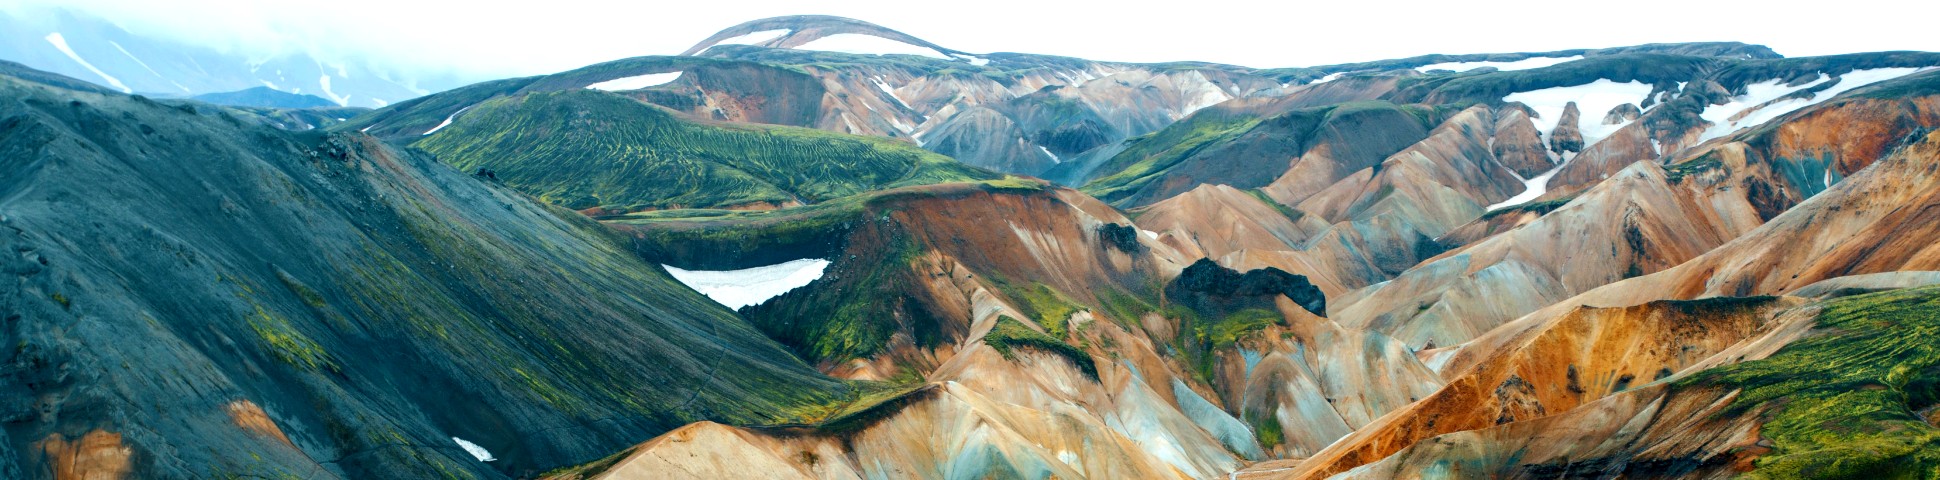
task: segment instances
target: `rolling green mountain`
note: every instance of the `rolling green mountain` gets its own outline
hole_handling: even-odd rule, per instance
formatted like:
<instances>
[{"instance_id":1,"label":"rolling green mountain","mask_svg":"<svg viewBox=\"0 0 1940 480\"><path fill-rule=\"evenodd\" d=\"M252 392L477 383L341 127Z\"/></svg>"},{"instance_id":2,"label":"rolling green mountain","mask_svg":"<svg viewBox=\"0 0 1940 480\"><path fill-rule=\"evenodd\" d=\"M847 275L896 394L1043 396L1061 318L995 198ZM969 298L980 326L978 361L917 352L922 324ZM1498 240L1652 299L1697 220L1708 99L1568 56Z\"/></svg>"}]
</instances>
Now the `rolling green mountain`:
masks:
<instances>
[{"instance_id":1,"label":"rolling green mountain","mask_svg":"<svg viewBox=\"0 0 1940 480\"><path fill-rule=\"evenodd\" d=\"M576 209L600 208L625 212L650 209L810 204L873 190L909 185L989 178L996 176L892 140L835 134L811 129L774 126L710 124L683 119L665 109L614 94L582 88L495 98L469 108L460 121L413 144L464 170L489 170L506 183L548 201Z\"/></svg>"}]
</instances>

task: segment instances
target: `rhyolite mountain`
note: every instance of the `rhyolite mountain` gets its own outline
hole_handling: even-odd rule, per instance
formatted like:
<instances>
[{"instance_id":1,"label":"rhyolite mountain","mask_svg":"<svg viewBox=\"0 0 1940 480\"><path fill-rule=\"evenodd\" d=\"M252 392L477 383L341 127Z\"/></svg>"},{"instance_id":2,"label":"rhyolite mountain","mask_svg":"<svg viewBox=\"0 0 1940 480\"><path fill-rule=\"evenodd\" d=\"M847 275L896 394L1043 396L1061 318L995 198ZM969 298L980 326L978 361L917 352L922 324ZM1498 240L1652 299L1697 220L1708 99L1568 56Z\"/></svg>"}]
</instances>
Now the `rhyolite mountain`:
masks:
<instances>
[{"instance_id":1,"label":"rhyolite mountain","mask_svg":"<svg viewBox=\"0 0 1940 480\"><path fill-rule=\"evenodd\" d=\"M1199 63L1133 64L1028 54L963 52L860 20L801 15L751 21L706 38L682 55L623 59L561 73L473 84L306 128L292 112L130 96L59 75L1 63L0 212L13 291L0 299L9 346L0 476L37 478L238 476L552 478L1245 478L1582 477L1925 478L1940 474L1940 357L1929 344L1940 301L1940 54L1901 51L1787 59L1761 46L1732 43L1661 44L1534 53L1439 55L1328 66L1265 69Z\"/></svg>"}]
</instances>

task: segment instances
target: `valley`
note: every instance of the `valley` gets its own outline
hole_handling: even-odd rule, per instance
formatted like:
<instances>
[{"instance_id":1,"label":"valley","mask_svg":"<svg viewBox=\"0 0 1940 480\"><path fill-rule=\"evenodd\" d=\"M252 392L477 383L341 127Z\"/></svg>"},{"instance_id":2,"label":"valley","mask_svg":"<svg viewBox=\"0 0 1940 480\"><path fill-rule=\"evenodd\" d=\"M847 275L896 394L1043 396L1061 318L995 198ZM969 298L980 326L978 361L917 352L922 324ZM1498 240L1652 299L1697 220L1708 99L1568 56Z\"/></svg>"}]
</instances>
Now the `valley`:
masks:
<instances>
[{"instance_id":1,"label":"valley","mask_svg":"<svg viewBox=\"0 0 1940 480\"><path fill-rule=\"evenodd\" d=\"M551 74L492 80L362 106L270 89L192 98L155 97L73 74L0 63L0 367L0 478L828 478L1928 478L1940 473L1940 147L1940 53L1903 51L1788 57L1760 45L1724 42L1414 57L1309 67L1259 68L1201 62L1131 63L1023 53L961 51L860 19L811 15L760 19L725 28L677 55L630 57Z\"/></svg>"}]
</instances>

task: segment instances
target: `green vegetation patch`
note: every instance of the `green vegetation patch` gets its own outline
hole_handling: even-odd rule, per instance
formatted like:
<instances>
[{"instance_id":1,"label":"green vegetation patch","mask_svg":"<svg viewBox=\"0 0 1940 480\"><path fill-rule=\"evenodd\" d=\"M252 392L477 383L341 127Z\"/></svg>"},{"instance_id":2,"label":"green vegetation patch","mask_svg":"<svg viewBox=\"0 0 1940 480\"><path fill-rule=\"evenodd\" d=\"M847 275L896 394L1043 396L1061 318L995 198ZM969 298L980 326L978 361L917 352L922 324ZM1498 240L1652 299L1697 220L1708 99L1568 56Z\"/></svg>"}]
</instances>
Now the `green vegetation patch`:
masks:
<instances>
[{"instance_id":1,"label":"green vegetation patch","mask_svg":"<svg viewBox=\"0 0 1940 480\"><path fill-rule=\"evenodd\" d=\"M580 89L496 98L471 107L465 119L413 144L463 170L488 169L506 184L547 201L575 209L602 207L618 211L820 202L870 191L910 185L1001 178L902 142L801 128L758 125L708 124L681 119L672 112L616 94Z\"/></svg>"},{"instance_id":2,"label":"green vegetation patch","mask_svg":"<svg viewBox=\"0 0 1940 480\"><path fill-rule=\"evenodd\" d=\"M1087 309L1076 304L1059 292L1047 285L1033 282L1028 286L1015 285L994 274L987 274L986 278L994 282L1000 291L1016 302L1016 306L1023 314L1032 319L1051 336L1061 338L1065 336L1069 316Z\"/></svg>"},{"instance_id":3,"label":"green vegetation patch","mask_svg":"<svg viewBox=\"0 0 1940 480\"><path fill-rule=\"evenodd\" d=\"M1244 191L1259 200L1263 203L1273 208L1289 219L1296 222L1305 217L1305 213L1282 204L1268 196L1265 192L1259 189L1248 189Z\"/></svg>"},{"instance_id":4,"label":"green vegetation patch","mask_svg":"<svg viewBox=\"0 0 1940 480\"><path fill-rule=\"evenodd\" d=\"M1266 413L1250 422L1256 437L1263 448L1270 450L1276 448L1284 443L1285 439L1283 427L1274 414Z\"/></svg>"},{"instance_id":5,"label":"green vegetation patch","mask_svg":"<svg viewBox=\"0 0 1940 480\"><path fill-rule=\"evenodd\" d=\"M1217 321L1195 325L1195 336L1211 350L1217 350L1232 347L1241 339L1281 322L1282 317L1278 312L1257 308L1239 311L1221 318Z\"/></svg>"},{"instance_id":6,"label":"green vegetation patch","mask_svg":"<svg viewBox=\"0 0 1940 480\"><path fill-rule=\"evenodd\" d=\"M1679 382L1679 386L1720 387L1742 391L1724 415L1762 414L1766 419L1759 433L1773 444L1773 452L1758 459L1751 478L1940 478L1940 430L1916 413L1940 403L1940 329L1940 286L1848 297L1828 302L1818 319L1819 336L1798 341L1766 359L1715 368Z\"/></svg>"},{"instance_id":7,"label":"green vegetation patch","mask_svg":"<svg viewBox=\"0 0 1940 480\"><path fill-rule=\"evenodd\" d=\"M257 306L255 311L247 320L250 327L267 348L270 354L284 363L309 371L328 370L334 372L341 371L332 358L319 344L291 326L289 322L266 311L261 306Z\"/></svg>"},{"instance_id":8,"label":"green vegetation patch","mask_svg":"<svg viewBox=\"0 0 1940 480\"><path fill-rule=\"evenodd\" d=\"M1711 151L1693 160L1665 167L1668 182L1678 183L1687 177L1723 167L1722 163L1717 157L1716 151Z\"/></svg>"},{"instance_id":9,"label":"green vegetation patch","mask_svg":"<svg viewBox=\"0 0 1940 480\"><path fill-rule=\"evenodd\" d=\"M1207 110L1151 134L1134 139L1128 148L1111 159L1100 171L1115 172L1085 185L1085 191L1101 198L1111 198L1131 192L1155 179L1169 169L1205 148L1227 142L1258 126L1263 121L1259 116Z\"/></svg>"},{"instance_id":10,"label":"green vegetation patch","mask_svg":"<svg viewBox=\"0 0 1940 480\"><path fill-rule=\"evenodd\" d=\"M1030 348L1061 357L1071 362L1088 377L1098 381L1098 372L1094 361L1090 355L1079 349L1047 334L1031 329L1013 318L1000 315L995 326L982 340L1008 360L1015 360L1016 348Z\"/></svg>"}]
</instances>

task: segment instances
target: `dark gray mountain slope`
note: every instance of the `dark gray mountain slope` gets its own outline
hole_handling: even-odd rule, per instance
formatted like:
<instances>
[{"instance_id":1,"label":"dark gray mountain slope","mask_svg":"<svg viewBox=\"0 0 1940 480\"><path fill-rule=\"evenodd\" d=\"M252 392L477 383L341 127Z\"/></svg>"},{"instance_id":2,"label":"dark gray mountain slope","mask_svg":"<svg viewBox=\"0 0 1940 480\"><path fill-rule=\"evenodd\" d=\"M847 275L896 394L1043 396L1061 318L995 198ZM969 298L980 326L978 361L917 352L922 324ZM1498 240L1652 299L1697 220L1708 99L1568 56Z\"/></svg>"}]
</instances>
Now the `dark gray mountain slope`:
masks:
<instances>
[{"instance_id":1,"label":"dark gray mountain slope","mask_svg":"<svg viewBox=\"0 0 1940 480\"><path fill-rule=\"evenodd\" d=\"M120 94L81 92L0 75L0 478L32 478L119 471L160 478L484 478L531 475L554 466L589 461L687 422L706 419L737 423L791 422L795 408L845 396L846 386L813 371L735 316L632 256L595 223L415 154L394 150L365 135L286 131L235 118L215 108L165 104ZM497 460L476 461L452 437L483 445Z\"/></svg>"}]
</instances>

